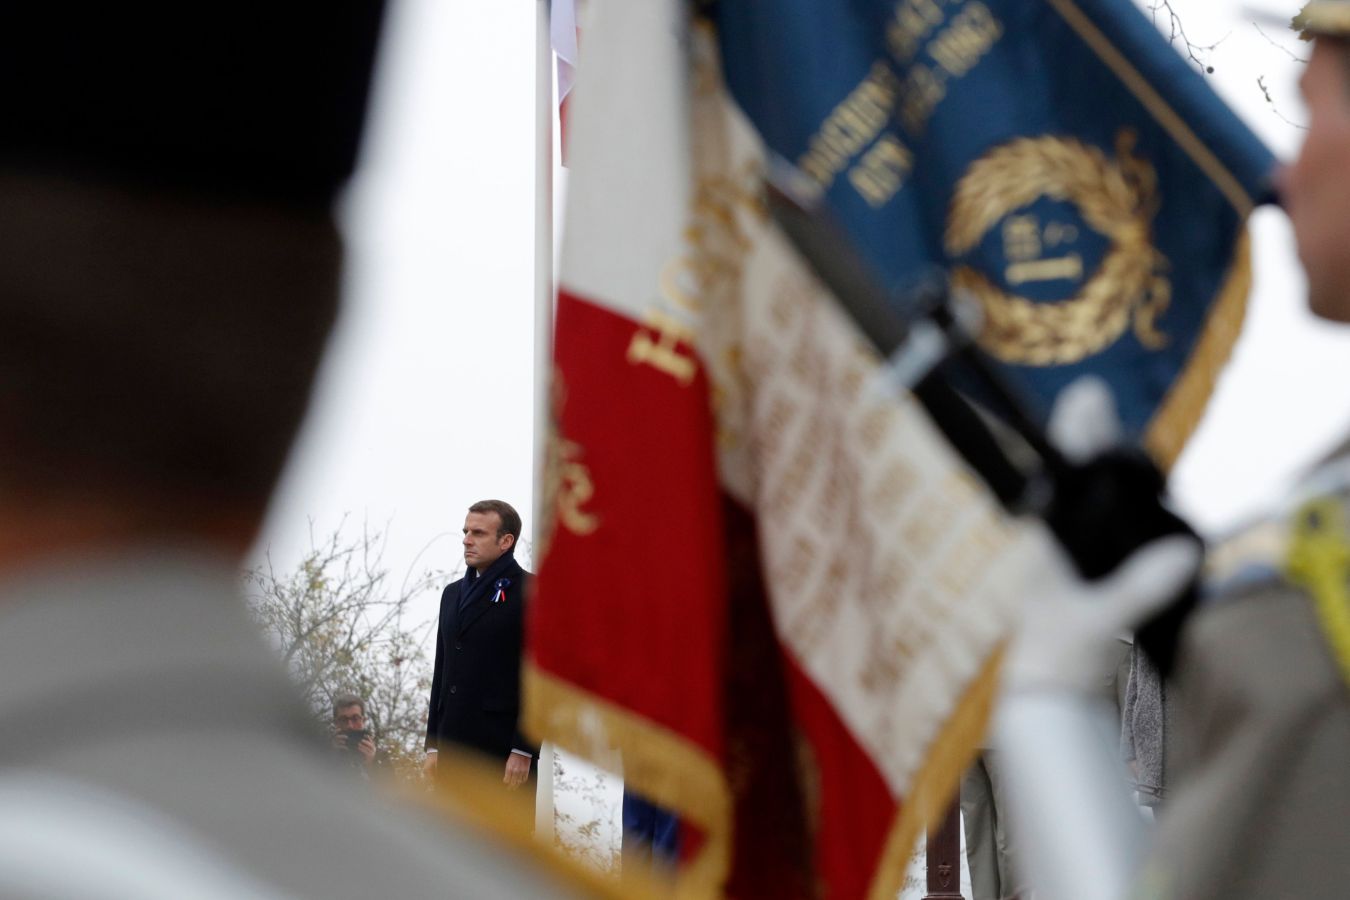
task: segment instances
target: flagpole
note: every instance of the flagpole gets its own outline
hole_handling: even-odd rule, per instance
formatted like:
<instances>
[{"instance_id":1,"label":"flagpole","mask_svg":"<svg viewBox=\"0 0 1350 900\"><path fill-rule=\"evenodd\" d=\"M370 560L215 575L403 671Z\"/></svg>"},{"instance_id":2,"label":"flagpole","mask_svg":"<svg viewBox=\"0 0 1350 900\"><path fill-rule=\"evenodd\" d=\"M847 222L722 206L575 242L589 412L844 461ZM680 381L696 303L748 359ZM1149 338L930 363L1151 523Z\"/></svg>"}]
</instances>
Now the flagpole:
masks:
<instances>
[{"instance_id":1,"label":"flagpole","mask_svg":"<svg viewBox=\"0 0 1350 900\"><path fill-rule=\"evenodd\" d=\"M553 158L552 149L553 87L549 0L536 0L535 82L534 273L534 480L533 489L534 547L543 547L541 526L549 517L544 509L549 500L544 482L550 427L550 387L551 383L554 297L553 268ZM540 749L536 798L536 834L551 845L554 836L553 751L551 744L545 743Z\"/></svg>"}]
</instances>

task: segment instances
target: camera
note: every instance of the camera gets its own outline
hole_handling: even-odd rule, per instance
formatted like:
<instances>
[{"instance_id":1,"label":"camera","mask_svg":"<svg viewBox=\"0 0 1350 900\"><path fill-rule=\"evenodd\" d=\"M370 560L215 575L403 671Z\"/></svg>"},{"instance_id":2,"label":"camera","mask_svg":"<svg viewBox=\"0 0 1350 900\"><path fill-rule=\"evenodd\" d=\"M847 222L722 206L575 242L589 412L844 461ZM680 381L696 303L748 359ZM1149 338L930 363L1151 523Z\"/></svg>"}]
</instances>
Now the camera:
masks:
<instances>
[{"instance_id":1,"label":"camera","mask_svg":"<svg viewBox=\"0 0 1350 900\"><path fill-rule=\"evenodd\" d=\"M355 752L358 746L363 739L369 735L369 730L361 729L363 730L351 730L342 732L346 737L346 743L345 747L348 751Z\"/></svg>"}]
</instances>

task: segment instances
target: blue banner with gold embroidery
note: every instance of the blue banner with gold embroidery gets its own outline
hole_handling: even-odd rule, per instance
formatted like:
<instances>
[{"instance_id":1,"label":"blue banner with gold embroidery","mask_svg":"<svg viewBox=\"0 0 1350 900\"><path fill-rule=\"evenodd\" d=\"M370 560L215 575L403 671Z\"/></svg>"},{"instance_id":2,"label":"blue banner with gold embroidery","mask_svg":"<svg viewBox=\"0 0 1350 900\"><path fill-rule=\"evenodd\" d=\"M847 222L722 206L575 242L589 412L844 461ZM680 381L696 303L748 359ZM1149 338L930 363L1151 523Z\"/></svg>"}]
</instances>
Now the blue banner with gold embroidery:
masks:
<instances>
[{"instance_id":1,"label":"blue banner with gold embroidery","mask_svg":"<svg viewBox=\"0 0 1350 900\"><path fill-rule=\"evenodd\" d=\"M1129 0L719 0L706 8L719 33L727 85L772 151L795 163L820 192L857 248L895 288L940 265L979 301L986 317L980 343L1042 412L1064 384L1085 373L1097 373L1113 386L1125 425L1169 465L1193 428L1240 327L1249 281L1244 219L1263 197L1274 159Z\"/></svg>"}]
</instances>

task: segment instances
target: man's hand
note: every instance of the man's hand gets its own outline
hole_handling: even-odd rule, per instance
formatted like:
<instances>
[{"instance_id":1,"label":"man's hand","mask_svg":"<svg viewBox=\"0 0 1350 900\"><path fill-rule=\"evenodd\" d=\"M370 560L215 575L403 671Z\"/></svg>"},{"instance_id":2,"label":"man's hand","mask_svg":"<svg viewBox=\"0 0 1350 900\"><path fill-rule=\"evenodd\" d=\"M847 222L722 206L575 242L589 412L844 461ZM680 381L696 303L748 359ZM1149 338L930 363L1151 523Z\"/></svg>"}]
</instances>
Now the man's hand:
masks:
<instances>
[{"instance_id":1,"label":"man's hand","mask_svg":"<svg viewBox=\"0 0 1350 900\"><path fill-rule=\"evenodd\" d=\"M1007 652L1002 677L1004 692L1049 689L1091 694L1112 671L1119 635L1129 633L1181 593L1195 576L1202 560L1202 548L1194 538L1180 535L1158 539L1139 549L1112 573L1092 583L1080 578L1054 542L1046 534L1037 557L1029 567L1021 618Z\"/></svg>"},{"instance_id":2,"label":"man's hand","mask_svg":"<svg viewBox=\"0 0 1350 900\"><path fill-rule=\"evenodd\" d=\"M368 767L372 764L375 756L376 750L373 739L370 735L365 735L357 745L356 750L361 757L364 765Z\"/></svg>"},{"instance_id":3,"label":"man's hand","mask_svg":"<svg viewBox=\"0 0 1350 900\"><path fill-rule=\"evenodd\" d=\"M437 773L438 752L434 751L428 751L422 767L423 775L428 778L434 778Z\"/></svg>"},{"instance_id":4,"label":"man's hand","mask_svg":"<svg viewBox=\"0 0 1350 900\"><path fill-rule=\"evenodd\" d=\"M525 783L528 778L530 769L531 758L513 752L508 755L505 767L503 782L509 787L513 789L518 787Z\"/></svg>"},{"instance_id":5,"label":"man's hand","mask_svg":"<svg viewBox=\"0 0 1350 900\"><path fill-rule=\"evenodd\" d=\"M331 743L333 748L339 750L347 750L347 734L342 731L337 731L332 736Z\"/></svg>"}]
</instances>

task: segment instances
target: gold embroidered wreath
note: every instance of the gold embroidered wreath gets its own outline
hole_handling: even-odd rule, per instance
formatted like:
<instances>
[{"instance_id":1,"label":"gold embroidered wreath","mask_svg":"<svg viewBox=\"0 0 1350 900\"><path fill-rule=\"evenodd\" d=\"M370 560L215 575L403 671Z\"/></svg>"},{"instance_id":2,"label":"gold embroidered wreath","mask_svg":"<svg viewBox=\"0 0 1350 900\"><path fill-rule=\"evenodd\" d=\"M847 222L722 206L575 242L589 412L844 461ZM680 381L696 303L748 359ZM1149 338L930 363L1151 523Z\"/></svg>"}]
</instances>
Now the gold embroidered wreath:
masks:
<instances>
[{"instance_id":1,"label":"gold embroidered wreath","mask_svg":"<svg viewBox=\"0 0 1350 900\"><path fill-rule=\"evenodd\" d=\"M979 342L991 355L1008 362L1034 367L1073 363L1100 351L1116 341L1133 319L1136 336L1145 346L1157 348L1167 340L1156 328L1156 319L1170 303L1170 282L1160 273L1167 263L1151 244L1151 221L1156 209L1156 174L1148 161L1132 156L1134 135L1123 131L1117 141L1118 162L1111 161L1101 150L1074 139L1050 136L1018 139L994 149L972 165L958 184L952 201L944 243L950 258L967 253L1008 214L1043 197L1074 203L1088 225L1111 242L1098 268L1072 299L1055 302L1037 302L1008 293L970 266L955 267L952 287L970 292L980 303L985 318Z\"/></svg>"}]
</instances>

